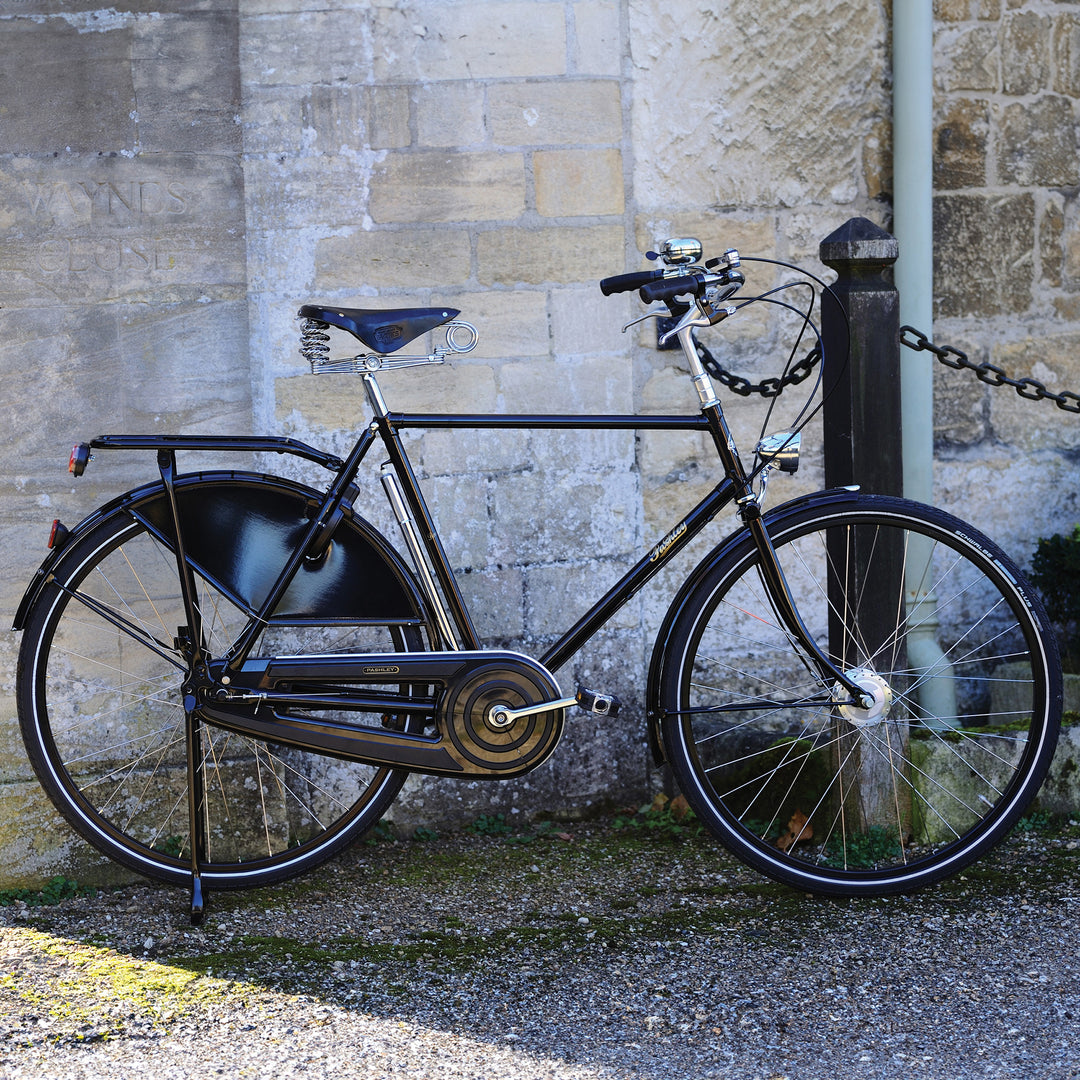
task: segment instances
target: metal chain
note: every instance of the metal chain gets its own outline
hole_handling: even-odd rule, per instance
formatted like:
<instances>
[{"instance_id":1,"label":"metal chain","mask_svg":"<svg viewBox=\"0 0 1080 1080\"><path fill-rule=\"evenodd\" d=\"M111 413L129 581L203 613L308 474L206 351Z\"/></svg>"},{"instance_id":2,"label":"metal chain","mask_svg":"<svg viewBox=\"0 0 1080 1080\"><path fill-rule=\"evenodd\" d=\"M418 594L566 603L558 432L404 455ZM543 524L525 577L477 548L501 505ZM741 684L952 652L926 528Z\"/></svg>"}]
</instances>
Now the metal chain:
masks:
<instances>
[{"instance_id":1,"label":"metal chain","mask_svg":"<svg viewBox=\"0 0 1080 1080\"><path fill-rule=\"evenodd\" d=\"M748 397L756 393L767 398L778 397L786 386L798 384L810 376L822 357L820 347L816 346L785 375L781 378L774 377L765 379L760 383L754 384L744 377L735 375L724 369L707 348L699 342L695 341L696 348L703 366L710 375L737 395Z\"/></svg>"},{"instance_id":2,"label":"metal chain","mask_svg":"<svg viewBox=\"0 0 1080 1080\"><path fill-rule=\"evenodd\" d=\"M1002 369L988 362L979 364L970 360L965 353L951 346L938 346L932 343L925 334L906 324L901 329L901 344L915 351L930 351L946 366L958 370L969 370L974 372L979 380L993 386L1007 385L1013 387L1020 396L1029 400L1052 400L1061 410L1080 414L1080 394L1069 391L1055 393L1034 378L1013 379Z\"/></svg>"}]
</instances>

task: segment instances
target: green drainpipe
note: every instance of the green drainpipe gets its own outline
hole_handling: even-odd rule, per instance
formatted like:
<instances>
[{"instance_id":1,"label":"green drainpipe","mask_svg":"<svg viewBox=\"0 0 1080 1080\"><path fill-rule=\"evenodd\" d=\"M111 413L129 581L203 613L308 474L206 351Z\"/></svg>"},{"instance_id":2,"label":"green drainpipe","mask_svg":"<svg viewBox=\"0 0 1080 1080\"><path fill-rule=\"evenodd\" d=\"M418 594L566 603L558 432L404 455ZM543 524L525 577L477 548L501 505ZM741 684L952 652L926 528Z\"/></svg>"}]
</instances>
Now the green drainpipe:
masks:
<instances>
[{"instance_id":1,"label":"green drainpipe","mask_svg":"<svg viewBox=\"0 0 1080 1080\"><path fill-rule=\"evenodd\" d=\"M933 302L932 130L933 28L932 0L893 0L893 94L894 234L899 242L899 258L895 266L895 281L899 292L900 322L932 334ZM908 554L906 580L909 620L918 627L908 632L908 663L923 676L918 688L920 706L931 716L942 718L934 727L958 726L955 689L952 670L937 641L938 623L927 544L914 537ZM901 349L901 401L904 492L907 497L925 503L933 503L933 410L932 369L924 355Z\"/></svg>"}]
</instances>

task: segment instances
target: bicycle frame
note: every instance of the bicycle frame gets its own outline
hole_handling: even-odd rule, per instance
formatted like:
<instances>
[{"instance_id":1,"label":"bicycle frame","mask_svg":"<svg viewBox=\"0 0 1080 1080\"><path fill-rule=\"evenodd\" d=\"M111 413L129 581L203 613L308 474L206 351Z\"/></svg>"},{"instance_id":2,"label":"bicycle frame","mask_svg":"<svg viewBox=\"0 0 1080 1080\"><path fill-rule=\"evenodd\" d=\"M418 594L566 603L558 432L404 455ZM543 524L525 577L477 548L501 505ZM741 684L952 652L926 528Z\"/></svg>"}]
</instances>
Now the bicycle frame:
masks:
<instances>
[{"instance_id":1,"label":"bicycle frame","mask_svg":"<svg viewBox=\"0 0 1080 1080\"><path fill-rule=\"evenodd\" d=\"M251 679L265 680L265 665L245 666L253 646L303 562L331 538L334 521L371 447L378 441L390 457L384 479L397 516L404 531L415 518L421 540L413 554L423 585L429 562L441 590L442 598L429 583L425 592L434 622L435 645L444 645L450 652L479 652L481 644L400 435L404 430L509 429L538 430L653 430L710 433L725 474L723 479L652 547L538 659L543 668L555 672L671 559L688 545L726 507L735 501L762 554L767 586L778 611L796 641L816 663L824 681L842 684L859 702L862 690L823 654L804 627L761 520L749 476L739 458L719 401L710 393L699 415L507 414L396 414L387 408L374 374L363 375L374 417L344 461L291 439L182 436L103 436L89 445L101 449L156 449L163 483L170 497L185 602L193 628L199 624L194 585L183 554L182 530L172 495L176 450L257 450L296 455L336 472L308 529L230 653L209 674L191 683L192 702L198 689L225 684L251 688L250 700L294 707L391 708L404 713L423 709L403 695L382 692L322 694L256 692ZM448 771L443 763L425 760L415 746L388 754L389 744L416 741L399 733L384 735L382 749L365 745L346 728L330 736L311 733L311 742L329 752L440 773ZM371 677L376 664L331 655L292 658L290 677L296 684L378 682ZM448 653L429 653L410 662L395 653L394 682L450 679L453 666L437 666ZM292 723L288 732L265 718L257 722L249 708L243 718L245 732L304 746L306 736ZM214 703L210 711L217 722L230 725L234 707ZM197 633L192 634L191 668L205 670Z\"/></svg>"}]
</instances>

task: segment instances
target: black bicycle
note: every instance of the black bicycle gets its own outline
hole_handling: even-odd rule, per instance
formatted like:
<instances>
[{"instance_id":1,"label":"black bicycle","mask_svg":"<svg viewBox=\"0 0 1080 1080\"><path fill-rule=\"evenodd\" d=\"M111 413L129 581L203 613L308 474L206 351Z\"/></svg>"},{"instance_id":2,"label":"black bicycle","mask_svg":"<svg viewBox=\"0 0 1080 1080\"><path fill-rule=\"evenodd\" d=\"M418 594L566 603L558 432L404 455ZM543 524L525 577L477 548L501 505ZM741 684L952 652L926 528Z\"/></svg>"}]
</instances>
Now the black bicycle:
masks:
<instances>
[{"instance_id":1,"label":"black bicycle","mask_svg":"<svg viewBox=\"0 0 1080 1080\"><path fill-rule=\"evenodd\" d=\"M59 811L87 841L134 871L191 888L193 918L202 912L204 889L257 886L312 868L376 825L411 771L465 779L518 777L553 754L571 706L614 716L617 699L582 687L568 696L552 674L728 505L737 511L737 526L693 569L676 592L656 637L646 687L646 723L656 762L667 762L695 814L738 858L785 883L816 893L875 895L912 889L957 871L1002 839L1035 795L1053 755L1061 710L1061 678L1054 640L1041 606L1016 566L979 531L935 508L851 489L823 491L763 510L768 478L798 468L799 431L814 410L805 407L792 430L760 438L750 465L741 459L694 335L758 299L784 303L777 290L735 302L745 277L735 250L704 262L696 240L663 244L655 269L604 280L603 293L636 290L670 321L666 336L680 345L700 407L688 415L416 415L390 411L378 379L403 365L439 363L474 346L477 331L447 307L363 311L315 304L302 307L302 351L315 372L356 372L365 384L372 417L344 459L295 440L270 437L104 436L74 448L70 469L79 476L96 449L154 451L161 478L106 503L69 532L60 525L14 619L22 635L17 691L22 733L36 774ZM409 429L673 430L710 437L719 463L720 482L540 657L482 647L401 437ZM181 450L275 452L316 462L332 477L324 490L256 471L177 471ZM403 536L403 554L357 511L358 471L376 443L384 449L381 481ZM360 339L361 355L331 359L331 328ZM398 350L439 328L446 341L423 356L403 357Z\"/></svg>"}]
</instances>

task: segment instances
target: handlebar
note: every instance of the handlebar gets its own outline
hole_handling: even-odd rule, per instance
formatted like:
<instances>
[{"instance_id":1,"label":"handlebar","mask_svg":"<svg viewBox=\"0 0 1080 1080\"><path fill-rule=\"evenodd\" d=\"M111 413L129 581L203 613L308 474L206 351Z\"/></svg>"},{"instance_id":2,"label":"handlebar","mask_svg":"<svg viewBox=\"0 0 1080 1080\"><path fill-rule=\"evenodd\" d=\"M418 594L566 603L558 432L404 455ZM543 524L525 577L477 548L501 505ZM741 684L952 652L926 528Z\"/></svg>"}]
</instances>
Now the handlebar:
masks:
<instances>
[{"instance_id":1,"label":"handlebar","mask_svg":"<svg viewBox=\"0 0 1080 1080\"><path fill-rule=\"evenodd\" d=\"M686 313L693 298L709 306L715 306L738 290L746 281L739 269L740 259L737 249L728 249L723 256L710 259L700 266L702 251L700 241L688 239L664 241L659 253L649 252L646 257L663 262L662 268L610 276L599 281L604 296L637 290L642 301L647 304L664 302L673 315L680 317Z\"/></svg>"},{"instance_id":2,"label":"handlebar","mask_svg":"<svg viewBox=\"0 0 1080 1080\"><path fill-rule=\"evenodd\" d=\"M680 276L651 282L643 285L639 291L640 298L646 303L671 300L682 294L691 293L697 296L705 285L705 279L697 275L680 275Z\"/></svg>"},{"instance_id":3,"label":"handlebar","mask_svg":"<svg viewBox=\"0 0 1080 1080\"><path fill-rule=\"evenodd\" d=\"M649 270L612 276L601 280L600 285L602 293L606 296L621 292L633 291L662 278L664 270Z\"/></svg>"}]
</instances>

